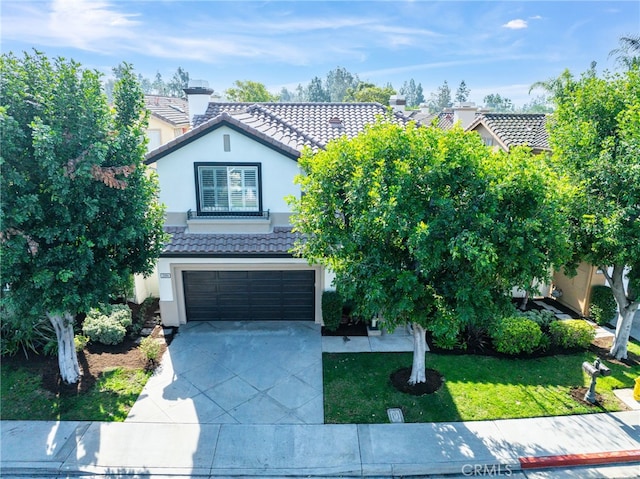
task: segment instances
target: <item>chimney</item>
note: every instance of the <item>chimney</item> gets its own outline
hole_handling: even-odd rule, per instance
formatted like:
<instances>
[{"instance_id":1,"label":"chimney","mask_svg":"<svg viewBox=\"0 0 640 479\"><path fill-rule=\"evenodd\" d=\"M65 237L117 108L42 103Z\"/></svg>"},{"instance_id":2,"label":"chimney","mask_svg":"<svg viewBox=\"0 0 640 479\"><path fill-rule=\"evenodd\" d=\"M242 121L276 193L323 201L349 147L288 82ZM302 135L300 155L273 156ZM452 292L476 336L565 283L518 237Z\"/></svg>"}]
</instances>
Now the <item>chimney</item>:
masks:
<instances>
[{"instance_id":1,"label":"chimney","mask_svg":"<svg viewBox=\"0 0 640 479\"><path fill-rule=\"evenodd\" d=\"M187 96L190 123L193 124L193 119L195 115L201 115L205 113L209 104L213 89L209 88L208 82L203 80L190 80L188 88L183 89Z\"/></svg>"},{"instance_id":2,"label":"chimney","mask_svg":"<svg viewBox=\"0 0 640 479\"><path fill-rule=\"evenodd\" d=\"M460 122L461 127L465 129L475 120L478 109L474 102L465 102L457 105L453 107L453 124Z\"/></svg>"},{"instance_id":3,"label":"chimney","mask_svg":"<svg viewBox=\"0 0 640 479\"><path fill-rule=\"evenodd\" d=\"M389 104L391 108L392 108L394 112L404 113L406 105L406 100L404 96L402 95L392 95L389 100Z\"/></svg>"}]
</instances>

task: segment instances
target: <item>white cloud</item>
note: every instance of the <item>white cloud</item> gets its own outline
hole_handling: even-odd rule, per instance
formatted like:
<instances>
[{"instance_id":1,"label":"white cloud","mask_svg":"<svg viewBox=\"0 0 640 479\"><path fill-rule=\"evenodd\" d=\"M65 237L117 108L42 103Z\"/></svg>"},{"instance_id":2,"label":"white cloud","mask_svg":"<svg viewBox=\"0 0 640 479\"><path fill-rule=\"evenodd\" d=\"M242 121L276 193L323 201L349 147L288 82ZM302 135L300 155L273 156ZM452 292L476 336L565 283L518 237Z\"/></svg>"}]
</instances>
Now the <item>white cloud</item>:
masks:
<instances>
[{"instance_id":1,"label":"white cloud","mask_svg":"<svg viewBox=\"0 0 640 479\"><path fill-rule=\"evenodd\" d=\"M105 1L75 0L55 0L42 9L43 4L10 4L11 12L2 12L6 15L3 19L3 36L20 41L28 41L34 44L71 47L89 51L104 51L123 41L131 40L136 34L136 30L141 22L135 19L138 15L119 11L115 5Z\"/></svg>"},{"instance_id":2,"label":"white cloud","mask_svg":"<svg viewBox=\"0 0 640 479\"><path fill-rule=\"evenodd\" d=\"M534 20L542 20L543 18L543 17L539 15L537 15L529 17L529 19Z\"/></svg>"},{"instance_id":3,"label":"white cloud","mask_svg":"<svg viewBox=\"0 0 640 479\"><path fill-rule=\"evenodd\" d=\"M522 19L514 19L502 25L502 27L515 30L522 29L524 29L528 27L527 21L526 21Z\"/></svg>"}]
</instances>

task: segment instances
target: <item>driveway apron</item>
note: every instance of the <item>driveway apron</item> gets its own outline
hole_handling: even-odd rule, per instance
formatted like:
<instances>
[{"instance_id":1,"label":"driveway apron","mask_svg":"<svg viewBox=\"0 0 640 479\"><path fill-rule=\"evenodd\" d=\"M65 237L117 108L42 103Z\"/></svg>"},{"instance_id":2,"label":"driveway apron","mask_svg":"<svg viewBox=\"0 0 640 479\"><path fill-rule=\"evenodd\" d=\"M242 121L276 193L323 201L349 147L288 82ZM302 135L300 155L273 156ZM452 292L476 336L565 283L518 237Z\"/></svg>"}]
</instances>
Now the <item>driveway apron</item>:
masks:
<instances>
[{"instance_id":1,"label":"driveway apron","mask_svg":"<svg viewBox=\"0 0 640 479\"><path fill-rule=\"evenodd\" d=\"M324 423L322 373L322 344L320 326L310 322L269 321L251 322L195 322L182 326L164 355L160 366L148 382L128 415L127 422L155 422L217 424L229 423L252 424L320 424Z\"/></svg>"}]
</instances>

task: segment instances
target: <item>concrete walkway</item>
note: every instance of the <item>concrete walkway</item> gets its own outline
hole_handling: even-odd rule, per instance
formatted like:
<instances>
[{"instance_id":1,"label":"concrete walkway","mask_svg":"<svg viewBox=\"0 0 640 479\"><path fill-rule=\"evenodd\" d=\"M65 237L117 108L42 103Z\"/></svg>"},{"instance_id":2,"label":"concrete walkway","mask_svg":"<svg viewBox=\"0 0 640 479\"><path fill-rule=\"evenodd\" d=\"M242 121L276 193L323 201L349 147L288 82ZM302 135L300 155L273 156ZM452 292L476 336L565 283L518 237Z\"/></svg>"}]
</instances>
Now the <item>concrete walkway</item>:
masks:
<instances>
[{"instance_id":1,"label":"concrete walkway","mask_svg":"<svg viewBox=\"0 0 640 479\"><path fill-rule=\"evenodd\" d=\"M383 477L414 476L431 477L506 476L528 478L638 477L640 473L640 418L637 412L494 421L420 424L338 425L273 425L64 422L3 421L0 425L2 451L0 474L4 477L94 477L98 475L113 477L226 477L235 476L318 477ZM575 465L591 464L588 470Z\"/></svg>"}]
</instances>

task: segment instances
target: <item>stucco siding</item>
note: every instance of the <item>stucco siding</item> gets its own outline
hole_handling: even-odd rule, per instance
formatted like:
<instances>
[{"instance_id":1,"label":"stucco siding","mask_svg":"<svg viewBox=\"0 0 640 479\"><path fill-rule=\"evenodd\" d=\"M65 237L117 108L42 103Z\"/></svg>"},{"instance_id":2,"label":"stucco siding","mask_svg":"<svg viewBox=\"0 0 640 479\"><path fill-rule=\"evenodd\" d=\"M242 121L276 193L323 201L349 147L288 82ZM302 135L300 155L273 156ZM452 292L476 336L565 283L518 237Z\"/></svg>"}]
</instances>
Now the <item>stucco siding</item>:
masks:
<instances>
[{"instance_id":1,"label":"stucco siding","mask_svg":"<svg viewBox=\"0 0 640 479\"><path fill-rule=\"evenodd\" d=\"M285 213L291 211L284 198L289 195L300 197L300 188L294 184L294 178L300 171L297 162L258 142L226 126L221 126L195 141L190 143L160 159L156 164L160 183L160 201L166 205L168 214L184 212L191 210L195 211L197 207L196 196L196 183L194 171L194 163L205 162L214 162L230 164L241 163L261 163L261 193L263 210L268 210L275 213ZM230 151L224 151L224 135L230 135Z\"/></svg>"}]
</instances>

